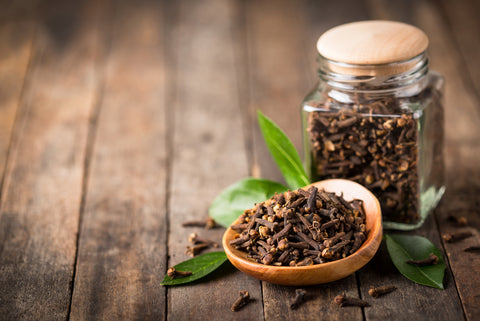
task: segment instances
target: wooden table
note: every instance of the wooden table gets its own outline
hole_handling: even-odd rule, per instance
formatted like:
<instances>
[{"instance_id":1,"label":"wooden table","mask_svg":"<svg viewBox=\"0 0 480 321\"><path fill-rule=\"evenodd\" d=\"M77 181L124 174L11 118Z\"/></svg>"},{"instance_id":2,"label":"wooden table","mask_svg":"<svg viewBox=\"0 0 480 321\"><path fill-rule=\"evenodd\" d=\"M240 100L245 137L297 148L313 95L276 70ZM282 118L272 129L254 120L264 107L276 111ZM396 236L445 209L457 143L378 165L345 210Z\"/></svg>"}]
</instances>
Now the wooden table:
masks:
<instances>
[{"instance_id":1,"label":"wooden table","mask_svg":"<svg viewBox=\"0 0 480 321\"><path fill-rule=\"evenodd\" d=\"M244 1L236 0L213 1L2 1L0 15L0 320L120 320L124 319L163 320L480 320L480 255L462 251L466 246L479 245L480 207L480 59L480 2L472 0L416 1L359 0L323 1ZM218 272L193 285L166 288L159 285L167 268L188 258L184 253L188 234L193 231L219 241L224 229L181 228L185 220L205 218L210 202L226 186L249 175L277 180L281 178L262 140L256 121L256 109L260 109L278 123L301 150L299 103L316 81L315 41L322 32L337 24L364 19L391 19L409 22L422 28L430 37L431 67L446 76L446 150L448 190L437 211L413 234L426 236L442 249L448 264L443 291L415 284L400 275L392 264L383 244L375 258L356 274L337 282L307 288L311 299L294 312L288 307L296 289L253 280L226 263ZM442 242L440 234L458 229L446 221L448 214L465 215L475 236L453 245ZM340 308L332 303L333 296L342 293L368 299L372 308ZM394 284L399 290L376 301L366 295L370 286ZM244 288L256 300L236 314L229 309L232 303Z\"/></svg>"}]
</instances>

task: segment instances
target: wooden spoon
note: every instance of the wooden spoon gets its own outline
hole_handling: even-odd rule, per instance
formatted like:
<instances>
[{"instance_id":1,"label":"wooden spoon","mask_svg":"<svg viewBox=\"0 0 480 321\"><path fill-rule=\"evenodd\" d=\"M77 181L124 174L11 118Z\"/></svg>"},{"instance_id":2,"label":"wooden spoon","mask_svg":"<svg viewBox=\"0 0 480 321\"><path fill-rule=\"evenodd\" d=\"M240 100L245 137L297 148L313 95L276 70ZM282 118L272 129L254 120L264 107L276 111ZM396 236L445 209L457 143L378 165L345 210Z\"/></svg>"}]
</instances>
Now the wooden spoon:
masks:
<instances>
[{"instance_id":1,"label":"wooden spoon","mask_svg":"<svg viewBox=\"0 0 480 321\"><path fill-rule=\"evenodd\" d=\"M247 258L247 253L236 249L229 244L237 232L228 227L222 239L224 249L228 258L233 265L243 272L255 278L277 284L296 286L311 285L331 282L345 277L353 273L365 265L375 254L382 240L382 231L381 210L380 205L377 199L369 190L357 183L348 180L340 179L331 179L314 183L302 189L307 189L312 185L329 192L334 192L339 196L342 192L344 198L348 201L355 199L359 199L363 200L366 213L366 223L368 234L367 238L362 246L354 253L342 259L322 264L295 267L264 265Z\"/></svg>"}]
</instances>

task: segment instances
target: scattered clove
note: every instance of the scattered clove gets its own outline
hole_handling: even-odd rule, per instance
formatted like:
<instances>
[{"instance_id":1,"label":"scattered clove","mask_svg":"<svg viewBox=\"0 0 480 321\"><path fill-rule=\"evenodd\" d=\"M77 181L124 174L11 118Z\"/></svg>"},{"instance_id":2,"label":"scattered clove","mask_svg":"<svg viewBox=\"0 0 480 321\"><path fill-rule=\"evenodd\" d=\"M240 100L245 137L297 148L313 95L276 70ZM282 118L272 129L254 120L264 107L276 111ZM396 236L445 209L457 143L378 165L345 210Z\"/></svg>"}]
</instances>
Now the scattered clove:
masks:
<instances>
[{"instance_id":1,"label":"scattered clove","mask_svg":"<svg viewBox=\"0 0 480 321\"><path fill-rule=\"evenodd\" d=\"M216 225L215 221L211 218L209 217L205 220L201 221L195 220L183 222L182 225L184 227L202 227L207 229L211 229L217 226Z\"/></svg>"},{"instance_id":2,"label":"scattered clove","mask_svg":"<svg viewBox=\"0 0 480 321\"><path fill-rule=\"evenodd\" d=\"M438 263L439 259L435 254L431 253L428 258L421 260L407 260L406 263L416 266L421 267L425 266L434 265Z\"/></svg>"},{"instance_id":3,"label":"scattered clove","mask_svg":"<svg viewBox=\"0 0 480 321\"><path fill-rule=\"evenodd\" d=\"M199 237L196 232L193 233L191 233L188 238L189 243L193 244L197 244L202 243L207 244L216 248L220 247L219 246L218 243L215 242L211 240Z\"/></svg>"},{"instance_id":4,"label":"scattered clove","mask_svg":"<svg viewBox=\"0 0 480 321\"><path fill-rule=\"evenodd\" d=\"M371 297L377 298L381 296L392 292L397 289L396 286L390 285L392 286L385 286L375 287L371 287L368 292Z\"/></svg>"},{"instance_id":5,"label":"scattered clove","mask_svg":"<svg viewBox=\"0 0 480 321\"><path fill-rule=\"evenodd\" d=\"M471 246L466 248L463 250L466 252L476 253L480 253L480 246Z\"/></svg>"},{"instance_id":6,"label":"scattered clove","mask_svg":"<svg viewBox=\"0 0 480 321\"><path fill-rule=\"evenodd\" d=\"M186 249L185 254L189 255L192 257L196 256L198 254L204 250L209 247L209 245L204 243L200 243L192 246L187 246Z\"/></svg>"},{"instance_id":7,"label":"scattered clove","mask_svg":"<svg viewBox=\"0 0 480 321\"><path fill-rule=\"evenodd\" d=\"M352 297L348 297L344 294L340 295L338 295L334 298L334 302L341 307L347 307L351 306L360 307L369 307L370 305L367 301L357 298Z\"/></svg>"},{"instance_id":8,"label":"scattered clove","mask_svg":"<svg viewBox=\"0 0 480 321\"><path fill-rule=\"evenodd\" d=\"M175 269L177 268L173 267L171 267L167 270L167 274L171 279L180 278L186 277L192 275L192 272L190 271L180 271Z\"/></svg>"},{"instance_id":9,"label":"scattered clove","mask_svg":"<svg viewBox=\"0 0 480 321\"><path fill-rule=\"evenodd\" d=\"M448 233L443 234L442 237L446 242L451 243L457 242L470 237L474 235L471 232L467 231L464 232Z\"/></svg>"},{"instance_id":10,"label":"scattered clove","mask_svg":"<svg viewBox=\"0 0 480 321\"><path fill-rule=\"evenodd\" d=\"M240 291L240 295L238 299L234 302L231 308L231 310L235 312L239 310L248 303L250 302L250 296L248 291L242 290L244 291Z\"/></svg>"},{"instance_id":11,"label":"scattered clove","mask_svg":"<svg viewBox=\"0 0 480 321\"><path fill-rule=\"evenodd\" d=\"M447 218L447 220L453 223L457 226L460 227L464 227L468 225L468 221L466 217L462 216L458 217L453 215L449 215Z\"/></svg>"},{"instance_id":12,"label":"scattered clove","mask_svg":"<svg viewBox=\"0 0 480 321\"><path fill-rule=\"evenodd\" d=\"M341 196L318 189L314 186L310 188L276 194L269 200L259 203L253 208L246 210L237 223L235 231L239 234L229 243L235 248L248 253L248 257L261 264L280 266L305 266L324 263L341 259L357 251L366 240L366 217L362 200L355 200L348 202Z\"/></svg>"},{"instance_id":13,"label":"scattered clove","mask_svg":"<svg viewBox=\"0 0 480 321\"><path fill-rule=\"evenodd\" d=\"M294 310L298 308L305 300L305 297L307 293L306 290L302 289L296 289L295 293L296 295L293 301L290 306L291 309Z\"/></svg>"}]
</instances>

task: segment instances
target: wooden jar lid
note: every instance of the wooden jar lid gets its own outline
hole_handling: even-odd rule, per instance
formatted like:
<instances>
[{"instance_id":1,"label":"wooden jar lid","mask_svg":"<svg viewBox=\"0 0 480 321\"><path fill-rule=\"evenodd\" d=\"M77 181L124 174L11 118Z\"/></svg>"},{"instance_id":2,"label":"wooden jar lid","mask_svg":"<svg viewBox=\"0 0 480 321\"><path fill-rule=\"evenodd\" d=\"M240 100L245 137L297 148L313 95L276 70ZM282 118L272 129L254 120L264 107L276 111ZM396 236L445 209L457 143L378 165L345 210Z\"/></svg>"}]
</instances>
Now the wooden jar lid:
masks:
<instances>
[{"instance_id":1,"label":"wooden jar lid","mask_svg":"<svg viewBox=\"0 0 480 321\"><path fill-rule=\"evenodd\" d=\"M374 20L372 21L363 21L350 23L338 26L331 29L324 33L319 39L317 43L317 49L320 55L330 60L335 62L359 65L379 65L405 61L417 56L426 50L428 46L428 39L425 33L416 27L404 23L391 21ZM384 70L381 74L385 74L386 70Z\"/></svg>"}]
</instances>

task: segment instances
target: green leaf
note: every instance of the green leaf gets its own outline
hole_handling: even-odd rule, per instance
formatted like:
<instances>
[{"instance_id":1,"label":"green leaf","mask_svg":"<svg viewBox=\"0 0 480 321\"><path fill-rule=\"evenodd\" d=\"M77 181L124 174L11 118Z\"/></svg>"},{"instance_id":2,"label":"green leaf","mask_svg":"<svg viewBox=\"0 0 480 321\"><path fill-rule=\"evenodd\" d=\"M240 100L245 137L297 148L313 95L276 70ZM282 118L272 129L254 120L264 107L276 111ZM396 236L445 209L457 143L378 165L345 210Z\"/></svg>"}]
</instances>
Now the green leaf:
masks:
<instances>
[{"instance_id":1,"label":"green leaf","mask_svg":"<svg viewBox=\"0 0 480 321\"><path fill-rule=\"evenodd\" d=\"M281 184L268 180L253 178L245 178L235 183L228 187L220 194L215 198L209 210L209 216L222 226L227 227L233 223L246 209L251 208L257 203L267 200L275 194L275 192L280 193L287 191L289 189Z\"/></svg>"},{"instance_id":2,"label":"green leaf","mask_svg":"<svg viewBox=\"0 0 480 321\"><path fill-rule=\"evenodd\" d=\"M440 251L432 242L425 238L420 236L414 236L393 234L385 234L387 248L390 256L397 269L407 278L419 284L437 288L443 289L443 283L444 271L446 266ZM434 265L419 267L406 263L407 260L421 260L427 258L431 253L435 254L439 259L438 263Z\"/></svg>"},{"instance_id":3,"label":"green leaf","mask_svg":"<svg viewBox=\"0 0 480 321\"><path fill-rule=\"evenodd\" d=\"M170 286L184 284L192 282L201 278L209 274L215 270L223 264L227 259L225 252L221 251L216 252L212 252L201 255L198 256L180 263L174 266L178 271L190 271L193 273L191 275L186 277L172 279L166 274L161 284L162 285Z\"/></svg>"},{"instance_id":4,"label":"green leaf","mask_svg":"<svg viewBox=\"0 0 480 321\"><path fill-rule=\"evenodd\" d=\"M293 190L303 187L309 184L309 180L306 174L299 155L291 141L285 134L272 120L267 117L260 111L258 111L258 122L263 135L263 137L269 149L271 154L276 162L286 181L288 186Z\"/></svg>"}]
</instances>

